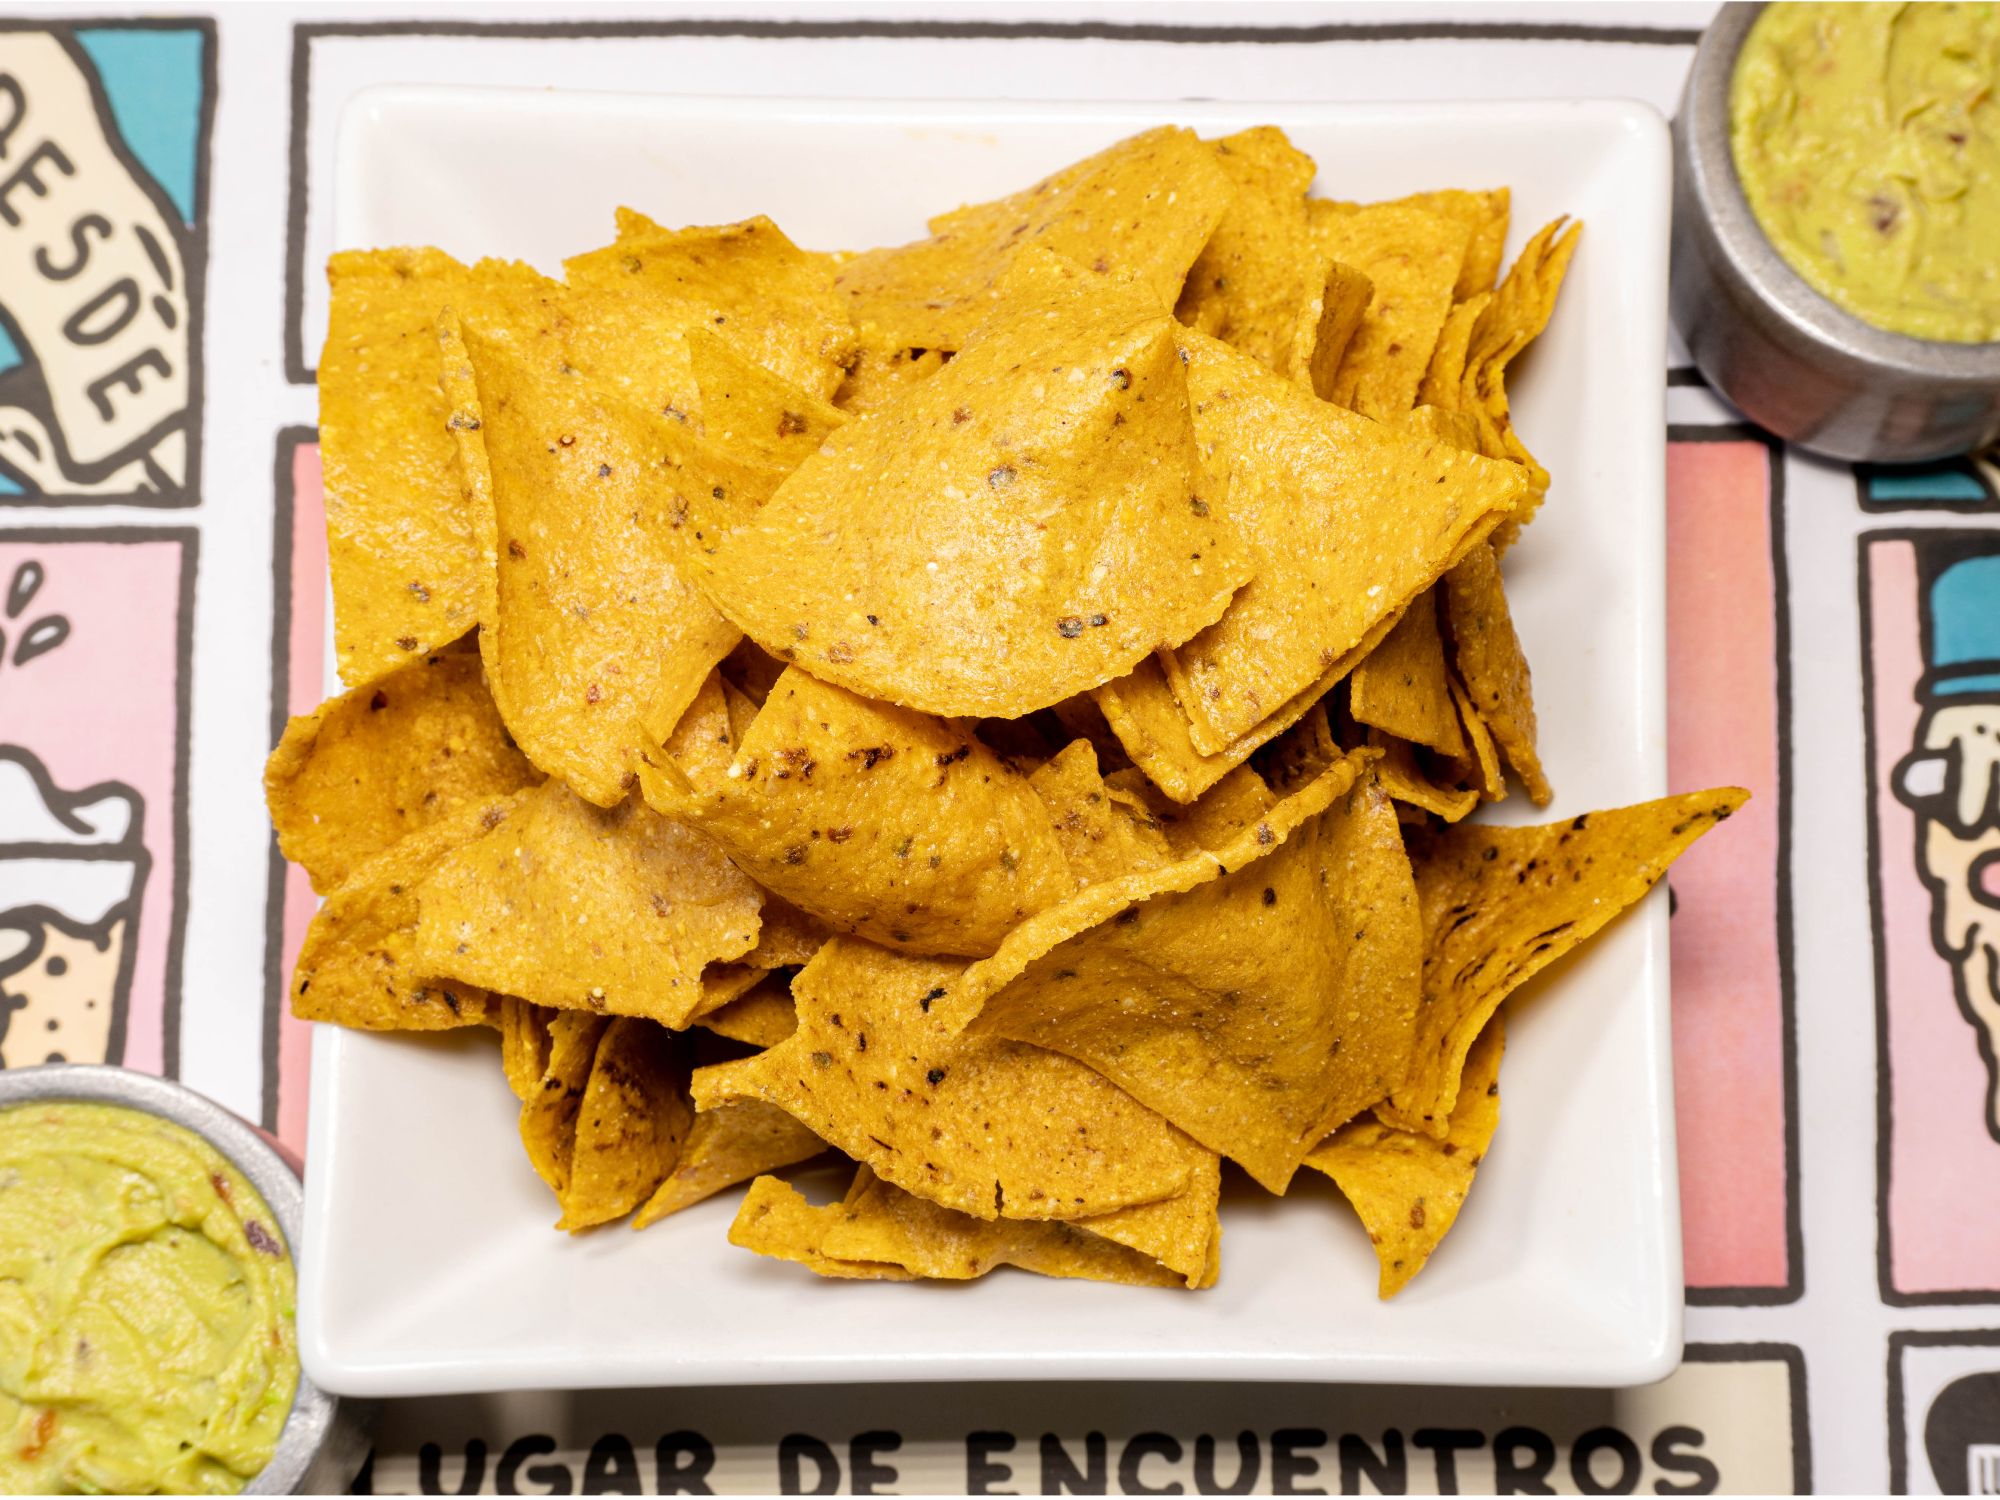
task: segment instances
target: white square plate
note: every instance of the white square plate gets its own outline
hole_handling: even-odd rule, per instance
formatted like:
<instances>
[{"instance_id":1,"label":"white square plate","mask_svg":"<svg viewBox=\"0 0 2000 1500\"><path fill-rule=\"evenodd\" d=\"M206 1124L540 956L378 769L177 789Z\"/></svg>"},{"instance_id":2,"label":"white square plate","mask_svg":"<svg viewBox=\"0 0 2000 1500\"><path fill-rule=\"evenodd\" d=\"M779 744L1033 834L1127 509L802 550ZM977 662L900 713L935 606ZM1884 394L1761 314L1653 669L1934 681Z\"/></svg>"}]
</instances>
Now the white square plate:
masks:
<instances>
[{"instance_id":1,"label":"white square plate","mask_svg":"<svg viewBox=\"0 0 2000 1500\"><path fill-rule=\"evenodd\" d=\"M584 1386L957 1379L1210 1379L1624 1385L1662 1378L1680 1358L1682 1291L1668 1024L1666 894L1661 892L1517 998L1510 1012L1504 1120L1461 1219L1425 1271L1392 1303L1376 1301L1376 1263L1365 1234L1329 1182L1307 1170L1282 1202L1236 1178L1225 1196L1222 1282L1204 1294L1136 1290L1004 1271L972 1284L840 1284L730 1247L724 1235L741 1193L727 1192L639 1234L614 1226L574 1240L550 1229L557 1208L518 1146L516 1111L489 1036L395 1037L321 1027L315 1037L299 1326L306 1370L325 1390L368 1395ZM1450 185L1513 187L1512 252L1537 225L1566 212L1588 224L1552 323L1511 380L1517 426L1556 479L1540 517L1506 561L1515 618L1533 665L1544 754L1559 797L1544 816L1515 796L1494 810L1503 820L1536 821L1660 796L1664 789L1663 398L1669 151L1663 120L1646 105L1617 102L1392 105L1039 104L759 101L397 87L357 96L342 122L335 187L339 245L434 244L460 257L517 256L557 273L561 257L608 241L621 202L670 224L725 223L765 212L808 248L860 247L921 237L926 215L1010 191L1130 133L1170 120L1212 135L1275 122L1320 163L1318 194L1365 200Z\"/></svg>"}]
</instances>

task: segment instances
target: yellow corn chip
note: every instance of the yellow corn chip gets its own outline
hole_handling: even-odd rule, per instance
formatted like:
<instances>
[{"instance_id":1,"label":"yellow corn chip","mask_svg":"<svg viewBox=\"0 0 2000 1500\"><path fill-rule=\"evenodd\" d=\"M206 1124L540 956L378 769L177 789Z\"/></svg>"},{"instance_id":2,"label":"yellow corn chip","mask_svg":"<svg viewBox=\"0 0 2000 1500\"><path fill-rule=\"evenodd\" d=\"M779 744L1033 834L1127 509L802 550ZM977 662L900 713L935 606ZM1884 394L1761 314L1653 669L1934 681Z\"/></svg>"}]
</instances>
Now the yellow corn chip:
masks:
<instances>
[{"instance_id":1,"label":"yellow corn chip","mask_svg":"<svg viewBox=\"0 0 2000 1500\"><path fill-rule=\"evenodd\" d=\"M1088 740L1077 739L1031 775L1028 783L1048 807L1052 827L1078 888L1169 863L1174 857L1154 815L1129 795L1113 792L1099 775L1096 754Z\"/></svg>"},{"instance_id":2,"label":"yellow corn chip","mask_svg":"<svg viewBox=\"0 0 2000 1500\"><path fill-rule=\"evenodd\" d=\"M1518 471L1440 443L1410 444L1365 432L1369 423L1272 376L1228 347L1190 331L1183 339L1196 436L1231 465L1230 516L1257 569L1217 622L1174 651L1167 667L1189 721L1194 748L1211 756L1222 752L1309 688L1483 537L1523 493Z\"/></svg>"},{"instance_id":3,"label":"yellow corn chip","mask_svg":"<svg viewBox=\"0 0 2000 1500\"><path fill-rule=\"evenodd\" d=\"M1017 718L1122 674L1160 643L1179 643L1218 616L1249 572L1198 459L1172 320L1138 284L1082 273L1041 255L1021 294L1055 289L1061 305L1006 316L892 409L840 430L761 507L694 501L681 530L707 538L715 553L690 549L687 562L724 613L763 646L833 683L906 707L949 716Z\"/></svg>"},{"instance_id":4,"label":"yellow corn chip","mask_svg":"<svg viewBox=\"0 0 2000 1500\"><path fill-rule=\"evenodd\" d=\"M1261 752L1253 763L1257 772L1276 793L1287 793L1312 781L1342 757L1341 744L1333 733L1325 699L1315 704L1295 725Z\"/></svg>"},{"instance_id":5,"label":"yellow corn chip","mask_svg":"<svg viewBox=\"0 0 2000 1500\"><path fill-rule=\"evenodd\" d=\"M1406 610L1396 626L1350 675L1349 705L1352 716L1359 722L1383 729L1405 740L1426 744L1450 756L1463 756L1467 748L1451 696L1434 596L1427 591ZM1485 549L1474 547L1468 557Z\"/></svg>"},{"instance_id":6,"label":"yellow corn chip","mask_svg":"<svg viewBox=\"0 0 2000 1500\"><path fill-rule=\"evenodd\" d=\"M1504 1020L1495 1013L1467 1054L1460 1094L1443 1139L1396 1129L1370 1117L1352 1121L1308 1154L1304 1163L1331 1176L1358 1213L1375 1247L1380 1265L1378 1296L1392 1298L1423 1267L1456 1218L1496 1130L1500 1109L1498 1072L1504 1045Z\"/></svg>"},{"instance_id":7,"label":"yellow corn chip","mask_svg":"<svg viewBox=\"0 0 2000 1500\"><path fill-rule=\"evenodd\" d=\"M1647 893L1682 851L1748 799L1742 789L1718 788L1585 815L1552 825L1512 828L1462 824L1411 839L1424 936L1423 1000L1410 1072L1378 1114L1391 1125L1445 1139L1470 1044L1510 991L1591 936Z\"/></svg>"},{"instance_id":8,"label":"yellow corn chip","mask_svg":"<svg viewBox=\"0 0 2000 1500\"><path fill-rule=\"evenodd\" d=\"M762 982L770 971L741 961L730 963L710 963L702 970L700 999L688 1015L689 1022L702 1020L728 1007Z\"/></svg>"},{"instance_id":9,"label":"yellow corn chip","mask_svg":"<svg viewBox=\"0 0 2000 1500\"><path fill-rule=\"evenodd\" d=\"M1340 367L1375 295L1372 281L1361 272L1328 257L1320 257L1324 268L1321 290L1302 312L1300 331L1294 342L1290 376L1322 399L1329 399L1338 384Z\"/></svg>"},{"instance_id":10,"label":"yellow corn chip","mask_svg":"<svg viewBox=\"0 0 2000 1500\"><path fill-rule=\"evenodd\" d=\"M1152 1259L1081 1227L1061 1222L1026 1222L1008 1219L984 1220L952 1210L903 1191L873 1175L865 1164L855 1186L819 1242L820 1253L839 1261L893 1263L925 1279L970 1280L1004 1264L1046 1276L1116 1282L1131 1285L1173 1285L1183 1279Z\"/></svg>"},{"instance_id":11,"label":"yellow corn chip","mask_svg":"<svg viewBox=\"0 0 2000 1500\"><path fill-rule=\"evenodd\" d=\"M338 887L357 864L379 853L405 835L477 802L537 784L542 779L510 739L482 682L480 658L462 653L422 657L373 684L353 690L290 722L265 771L266 798L283 853L306 869L321 895Z\"/></svg>"},{"instance_id":12,"label":"yellow corn chip","mask_svg":"<svg viewBox=\"0 0 2000 1500\"><path fill-rule=\"evenodd\" d=\"M1498 562L1490 545L1473 547L1445 577L1441 598L1453 638L1457 670L1470 698L1538 808L1553 797L1536 749L1536 724L1529 667L1512 624Z\"/></svg>"},{"instance_id":13,"label":"yellow corn chip","mask_svg":"<svg viewBox=\"0 0 2000 1500\"><path fill-rule=\"evenodd\" d=\"M1448 313L1417 394L1420 410L1427 406L1457 414L1463 399L1462 387L1471 338L1478 319L1491 299L1491 292L1482 292L1466 301L1455 303ZM1474 420L1471 430L1477 452L1477 424Z\"/></svg>"},{"instance_id":14,"label":"yellow corn chip","mask_svg":"<svg viewBox=\"0 0 2000 1500\"><path fill-rule=\"evenodd\" d=\"M540 1091L549 1060L551 1043L550 1020L557 1014L509 996L498 996L493 998L498 1008L498 1025L501 1033L503 1065L511 1089L524 1104L534 1099Z\"/></svg>"},{"instance_id":15,"label":"yellow corn chip","mask_svg":"<svg viewBox=\"0 0 2000 1500\"><path fill-rule=\"evenodd\" d=\"M508 823L530 792L473 802L452 816L424 826L354 868L316 913L303 941L292 979L292 1013L301 1020L325 1021L372 1030L436 1030L497 1020L495 1004L482 988L438 977L417 962L418 882L459 848Z\"/></svg>"},{"instance_id":16,"label":"yellow corn chip","mask_svg":"<svg viewBox=\"0 0 2000 1500\"><path fill-rule=\"evenodd\" d=\"M704 966L747 954L757 942L761 896L706 836L654 813L635 797L608 811L588 805L559 781L521 795L520 809L503 827L439 860L421 881L417 961L440 973L546 1005L647 1017L674 1029L683 1026L701 998Z\"/></svg>"},{"instance_id":17,"label":"yellow corn chip","mask_svg":"<svg viewBox=\"0 0 2000 1500\"><path fill-rule=\"evenodd\" d=\"M669 231L627 208L618 212L618 240L612 245L564 262L572 297L590 303L590 322L605 327L614 343L609 355L634 342L629 331L633 326L707 328L726 340L738 353L823 402L832 397L854 352L853 331L839 302L828 289L828 259L799 249L767 218L759 216L734 225ZM578 366L598 374L591 361Z\"/></svg>"},{"instance_id":18,"label":"yellow corn chip","mask_svg":"<svg viewBox=\"0 0 2000 1500\"><path fill-rule=\"evenodd\" d=\"M542 1012L538 1020L547 1030L544 1071L532 1096L524 1102L518 1126L524 1147L535 1170L561 1199L570 1186L578 1119L599 1043L610 1019L587 1012Z\"/></svg>"},{"instance_id":19,"label":"yellow corn chip","mask_svg":"<svg viewBox=\"0 0 2000 1500\"><path fill-rule=\"evenodd\" d=\"M694 1086L697 1108L753 1097L784 1109L822 1137L908 1191L976 1216L1046 1219L1083 1216L1174 1196L1188 1189L1200 1152L1185 1136L1089 1068L1039 1047L988 1038L951 1039L931 1010L941 991L963 978L963 962L905 957L852 938L835 938L792 982L800 1027L791 1038L753 1057L696 1071Z\"/></svg>"},{"instance_id":20,"label":"yellow corn chip","mask_svg":"<svg viewBox=\"0 0 2000 1500\"><path fill-rule=\"evenodd\" d=\"M1304 310L1323 301L1328 276L1324 258L1314 247L1305 209L1305 193L1317 171L1311 158L1293 148L1280 129L1263 125L1210 143L1218 166L1235 189L1235 196L1189 271L1175 310L1180 321L1236 348L1280 376L1295 377L1300 363L1295 354L1310 358L1310 350L1294 350L1302 325L1316 333L1317 319L1304 324Z\"/></svg>"},{"instance_id":21,"label":"yellow corn chip","mask_svg":"<svg viewBox=\"0 0 2000 1500\"><path fill-rule=\"evenodd\" d=\"M1220 1189L1221 1157L1213 1152L1202 1152L1187 1189L1172 1198L1071 1221L1074 1226L1137 1251L1183 1278L1188 1288L1212 1286L1219 1271L1219 1242L1222 1234L1217 1211Z\"/></svg>"},{"instance_id":22,"label":"yellow corn chip","mask_svg":"<svg viewBox=\"0 0 2000 1500\"><path fill-rule=\"evenodd\" d=\"M1460 725L1469 748L1464 757L1442 757L1442 765L1450 784L1475 788L1484 801L1501 801L1507 796L1503 769L1490 730L1456 676L1452 673L1450 680L1452 700L1458 712Z\"/></svg>"},{"instance_id":23,"label":"yellow corn chip","mask_svg":"<svg viewBox=\"0 0 2000 1500\"><path fill-rule=\"evenodd\" d=\"M903 349L958 350L987 317L993 292L1023 246L1033 245L1068 258L1103 278L1120 271L1137 278L1163 307L1174 306L1187 273L1232 199L1234 190L1216 165L1213 150L1185 128L1163 127L1128 139L1022 192L986 204L965 207L931 220L932 238L905 246L866 252L840 266L833 283L867 342Z\"/></svg>"},{"instance_id":24,"label":"yellow corn chip","mask_svg":"<svg viewBox=\"0 0 2000 1500\"><path fill-rule=\"evenodd\" d=\"M900 1266L883 1262L839 1261L820 1252L825 1234L846 1215L844 1203L815 1207L782 1180L764 1175L754 1180L729 1230L729 1243L765 1256L799 1262L821 1276L833 1278L904 1281L917 1279Z\"/></svg>"},{"instance_id":25,"label":"yellow corn chip","mask_svg":"<svg viewBox=\"0 0 2000 1500\"><path fill-rule=\"evenodd\" d=\"M1233 1158L1271 1191L1282 1193L1302 1157L1327 1131L1388 1094L1403 1078L1417 1002L1419 926L1409 867L1391 800L1368 778L1298 828L1273 852L1190 892L1154 899L1041 955L1013 983L988 1000L971 1033L1031 1041L1084 1061L1212 1149Z\"/></svg>"},{"instance_id":26,"label":"yellow corn chip","mask_svg":"<svg viewBox=\"0 0 2000 1500\"><path fill-rule=\"evenodd\" d=\"M1377 775L1385 791L1399 802L1437 814L1448 823L1456 822L1468 815L1480 802L1479 789L1440 786L1427 774L1409 743L1394 735L1371 729L1368 734L1369 745L1384 750L1383 758L1376 765Z\"/></svg>"},{"instance_id":27,"label":"yellow corn chip","mask_svg":"<svg viewBox=\"0 0 2000 1500\"><path fill-rule=\"evenodd\" d=\"M851 416L862 416L895 405L914 384L941 370L949 354L944 349L915 347L880 347L866 337L833 400L833 406Z\"/></svg>"},{"instance_id":28,"label":"yellow corn chip","mask_svg":"<svg viewBox=\"0 0 2000 1500\"><path fill-rule=\"evenodd\" d=\"M757 881L834 927L917 953L988 954L1021 918L1063 899L1072 881L1042 804L1025 779L971 735L943 721L866 699L793 669L780 679L742 743L730 774L709 794L676 784L672 763L641 764L641 784L652 807L709 833Z\"/></svg>"},{"instance_id":29,"label":"yellow corn chip","mask_svg":"<svg viewBox=\"0 0 2000 1500\"><path fill-rule=\"evenodd\" d=\"M1285 732L1346 674L1362 654L1358 651L1337 662L1329 672L1249 732L1215 755L1205 755L1193 744L1191 723L1159 659L1143 660L1131 674L1096 689L1091 695L1122 749L1150 780L1176 801L1192 802L1265 744ZM1384 620L1377 634L1385 634L1391 622Z\"/></svg>"},{"instance_id":30,"label":"yellow corn chip","mask_svg":"<svg viewBox=\"0 0 2000 1500\"><path fill-rule=\"evenodd\" d=\"M1473 454L1480 451L1477 422L1468 413L1422 404L1394 421L1381 424L1383 431L1406 441L1415 443L1438 442Z\"/></svg>"},{"instance_id":31,"label":"yellow corn chip","mask_svg":"<svg viewBox=\"0 0 2000 1500\"><path fill-rule=\"evenodd\" d=\"M734 759L739 734L731 712L730 691L719 669L711 671L661 747L691 783L706 790L720 783ZM754 713L745 717L745 728Z\"/></svg>"},{"instance_id":32,"label":"yellow corn chip","mask_svg":"<svg viewBox=\"0 0 2000 1500\"><path fill-rule=\"evenodd\" d=\"M797 1018L788 980L767 971L759 975L757 982L735 998L699 1017L699 1024L720 1035L761 1048L769 1048L785 1040L797 1030Z\"/></svg>"},{"instance_id":33,"label":"yellow corn chip","mask_svg":"<svg viewBox=\"0 0 2000 1500\"><path fill-rule=\"evenodd\" d=\"M652 1021L624 1016L611 1018L601 1035L577 1114L567 1189L561 1195L562 1215L555 1227L574 1233L620 1217L647 1200L675 1166L693 1118L686 1096L687 1064L682 1041Z\"/></svg>"},{"instance_id":34,"label":"yellow corn chip","mask_svg":"<svg viewBox=\"0 0 2000 1500\"><path fill-rule=\"evenodd\" d=\"M1451 294L1460 302L1492 290L1496 282L1510 220L1510 189L1504 187L1487 192L1447 189L1411 194L1379 206L1405 206L1464 224L1471 233L1460 274Z\"/></svg>"},{"instance_id":35,"label":"yellow corn chip","mask_svg":"<svg viewBox=\"0 0 2000 1500\"><path fill-rule=\"evenodd\" d=\"M756 1100L742 1100L696 1114L675 1166L635 1217L632 1228L641 1229L743 1180L817 1156L829 1148L788 1113Z\"/></svg>"},{"instance_id":36,"label":"yellow corn chip","mask_svg":"<svg viewBox=\"0 0 2000 1500\"><path fill-rule=\"evenodd\" d=\"M319 365L320 444L334 601L336 657L343 682L365 685L422 654L436 652L478 624L484 557L458 476L449 405L439 388L436 329L440 309L469 296L477 283L537 285L541 280L530 268L487 261L470 270L436 249L337 253L328 263L331 297L328 340Z\"/></svg>"},{"instance_id":37,"label":"yellow corn chip","mask_svg":"<svg viewBox=\"0 0 2000 1500\"><path fill-rule=\"evenodd\" d=\"M1465 225L1409 206L1388 203L1348 211L1316 199L1309 206L1316 246L1325 254L1369 277L1375 293L1360 327L1346 351L1330 400L1368 416L1386 420L1411 409L1446 319L1472 234Z\"/></svg>"},{"instance_id":38,"label":"yellow corn chip","mask_svg":"<svg viewBox=\"0 0 2000 1500\"><path fill-rule=\"evenodd\" d=\"M743 462L767 466L788 473L816 451L831 433L846 423L846 415L824 401L748 359L710 331L692 328L686 335L694 376L700 389L702 432L708 442Z\"/></svg>"}]
</instances>

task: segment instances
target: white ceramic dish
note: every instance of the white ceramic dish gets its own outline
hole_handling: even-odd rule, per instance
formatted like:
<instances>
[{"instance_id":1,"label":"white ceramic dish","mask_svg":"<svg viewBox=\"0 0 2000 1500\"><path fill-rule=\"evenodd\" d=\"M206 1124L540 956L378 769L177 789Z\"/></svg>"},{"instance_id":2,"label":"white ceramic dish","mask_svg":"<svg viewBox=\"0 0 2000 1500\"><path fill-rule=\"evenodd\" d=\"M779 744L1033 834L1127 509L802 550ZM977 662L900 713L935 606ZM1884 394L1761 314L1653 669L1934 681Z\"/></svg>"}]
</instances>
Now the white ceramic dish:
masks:
<instances>
[{"instance_id":1,"label":"white ceramic dish","mask_svg":"<svg viewBox=\"0 0 2000 1500\"><path fill-rule=\"evenodd\" d=\"M966 1285L833 1283L727 1245L734 1191L636 1234L616 1226L574 1240L550 1229L557 1209L517 1144L516 1111L489 1033L426 1039L320 1029L315 1037L300 1324L305 1367L329 1391L386 1395L515 1388L981 1378L1229 1379L1627 1385L1661 1379L1680 1358L1682 1289L1668 1025L1667 897L1662 892L1518 998L1511 1010L1504 1121L1460 1221L1424 1273L1392 1303L1377 1302L1371 1246L1331 1184L1307 1171L1282 1203L1238 1180L1225 1196L1222 1283L1198 1296L1050 1280L1007 1270ZM1544 816L1516 797L1492 810L1503 821L1537 821L1664 793L1663 382L1670 162L1665 122L1644 104L1108 105L766 101L400 88L359 95L342 122L335 193L341 246L433 243L461 257L519 256L555 272L561 257L608 240L620 202L670 223L722 223L766 212L807 247L863 246L920 237L926 214L1007 191L1130 133L1170 120L1213 134L1276 122L1320 162L1319 194L1368 199L1441 186L1512 185L1515 247L1547 218L1570 212L1589 225L1551 325L1511 379L1517 425L1556 479L1540 518L1507 560L1515 617L1534 667L1544 752L1559 798Z\"/></svg>"}]
</instances>

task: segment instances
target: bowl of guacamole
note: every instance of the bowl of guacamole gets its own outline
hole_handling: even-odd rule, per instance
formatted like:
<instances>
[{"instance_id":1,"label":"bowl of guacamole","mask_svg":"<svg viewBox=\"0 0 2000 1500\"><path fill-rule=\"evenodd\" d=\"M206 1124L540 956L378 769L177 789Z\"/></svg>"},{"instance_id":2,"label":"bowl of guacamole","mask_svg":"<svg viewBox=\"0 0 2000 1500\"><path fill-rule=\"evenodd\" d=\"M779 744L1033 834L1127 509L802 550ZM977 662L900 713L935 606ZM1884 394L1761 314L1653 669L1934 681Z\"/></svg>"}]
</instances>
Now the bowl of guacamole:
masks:
<instances>
[{"instance_id":1,"label":"bowl of guacamole","mask_svg":"<svg viewBox=\"0 0 2000 1500\"><path fill-rule=\"evenodd\" d=\"M365 1454L365 1422L304 1379L296 1350L294 1244L300 1229L301 1193L292 1169L250 1126L177 1084L116 1068L56 1065L0 1073L0 1493L273 1493L344 1488Z\"/></svg>"},{"instance_id":2,"label":"bowl of guacamole","mask_svg":"<svg viewBox=\"0 0 2000 1500\"><path fill-rule=\"evenodd\" d=\"M1757 423L1803 446L1844 459L1907 463L1937 458L2000 441L2000 113L2000 4L1778 4L1725 6L1703 37L1674 125L1675 185L1671 295L1674 320L1702 376Z\"/></svg>"}]
</instances>

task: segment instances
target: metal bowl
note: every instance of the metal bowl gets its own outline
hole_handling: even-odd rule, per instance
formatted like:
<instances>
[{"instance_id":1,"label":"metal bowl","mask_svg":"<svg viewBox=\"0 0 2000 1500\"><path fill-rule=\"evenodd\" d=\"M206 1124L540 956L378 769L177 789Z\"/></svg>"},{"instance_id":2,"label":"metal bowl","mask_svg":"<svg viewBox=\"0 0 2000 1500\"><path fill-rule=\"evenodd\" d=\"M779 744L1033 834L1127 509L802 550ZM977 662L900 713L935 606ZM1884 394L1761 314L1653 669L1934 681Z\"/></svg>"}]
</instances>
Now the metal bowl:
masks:
<instances>
[{"instance_id":1,"label":"metal bowl","mask_svg":"<svg viewBox=\"0 0 2000 1500\"><path fill-rule=\"evenodd\" d=\"M85 1101L118 1105L158 1115L196 1133L237 1166L275 1215L294 1254L303 1237L303 1200L299 1178L273 1147L245 1122L213 1102L176 1083L116 1067L59 1063L0 1072L0 1109L36 1101ZM244 1494L344 1493L368 1455L375 1404L344 1400L318 1390L301 1371L297 1393L269 1464L245 1485Z\"/></svg>"},{"instance_id":2,"label":"metal bowl","mask_svg":"<svg viewBox=\"0 0 2000 1500\"><path fill-rule=\"evenodd\" d=\"M1814 290L1774 249L1754 217L1736 174L1730 139L1730 91L1739 50L1762 4L1726 4L1702 37L1672 129L1675 159L1670 297L1672 316L1697 366L1710 384L1759 425L1806 448L1848 461L1919 462L1963 452L2000 439L2000 343L1970 344L1928 340L1879 329L1847 312Z\"/></svg>"}]
</instances>

